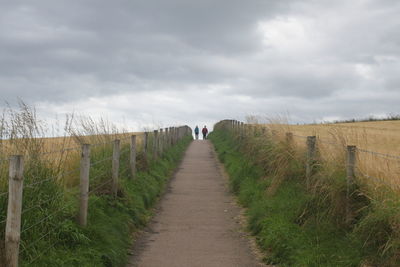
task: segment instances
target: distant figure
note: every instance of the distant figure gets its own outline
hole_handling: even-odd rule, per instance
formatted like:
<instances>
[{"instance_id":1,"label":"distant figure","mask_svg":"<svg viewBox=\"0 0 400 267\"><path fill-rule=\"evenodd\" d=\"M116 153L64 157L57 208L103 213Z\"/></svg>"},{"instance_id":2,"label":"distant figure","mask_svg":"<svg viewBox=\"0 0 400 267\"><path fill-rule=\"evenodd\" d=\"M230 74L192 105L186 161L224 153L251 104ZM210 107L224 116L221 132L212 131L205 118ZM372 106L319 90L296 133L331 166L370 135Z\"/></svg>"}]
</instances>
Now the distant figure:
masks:
<instances>
[{"instance_id":1,"label":"distant figure","mask_svg":"<svg viewBox=\"0 0 400 267\"><path fill-rule=\"evenodd\" d=\"M200 139L199 138L199 128L196 124L196 126L194 130L196 140Z\"/></svg>"},{"instance_id":2,"label":"distant figure","mask_svg":"<svg viewBox=\"0 0 400 267\"><path fill-rule=\"evenodd\" d=\"M203 140L205 140L207 139L208 130L206 126L204 126L203 130L202 128Z\"/></svg>"}]
</instances>

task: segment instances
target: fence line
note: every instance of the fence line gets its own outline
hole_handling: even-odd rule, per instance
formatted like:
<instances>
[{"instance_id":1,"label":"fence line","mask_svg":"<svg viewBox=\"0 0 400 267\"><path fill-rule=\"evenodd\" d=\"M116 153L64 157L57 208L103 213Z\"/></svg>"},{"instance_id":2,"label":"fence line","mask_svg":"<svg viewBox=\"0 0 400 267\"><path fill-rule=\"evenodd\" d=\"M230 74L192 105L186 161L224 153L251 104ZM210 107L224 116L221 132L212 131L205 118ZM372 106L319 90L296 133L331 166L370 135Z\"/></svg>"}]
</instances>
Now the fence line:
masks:
<instances>
[{"instance_id":1,"label":"fence line","mask_svg":"<svg viewBox=\"0 0 400 267\"><path fill-rule=\"evenodd\" d=\"M380 157L381 157L398 160L400 161L400 156L388 154L386 153L377 152L359 148L357 148L357 151L374 155ZM318 137L318 142L326 144L342 146L342 147L346 147L345 146L336 142L326 141ZM293 137L307 139L308 136L304 136L300 135L292 134Z\"/></svg>"},{"instance_id":2,"label":"fence line","mask_svg":"<svg viewBox=\"0 0 400 267\"><path fill-rule=\"evenodd\" d=\"M56 241L40 253L32 260L28 263L31 264L41 257L44 253L53 248L58 242L59 241Z\"/></svg>"},{"instance_id":3,"label":"fence line","mask_svg":"<svg viewBox=\"0 0 400 267\"><path fill-rule=\"evenodd\" d=\"M36 154L35 156L42 156L54 154L60 154L65 152L74 151L78 151L82 148L78 146L75 147L69 147L58 150L47 151ZM95 143L90 145L93 147L110 144L115 140L111 140L111 141ZM1 157L0 159L0 163L4 162L8 162L10 159L10 157ZM130 134L129 136L121 138L119 139L122 141L124 141L130 138L131 138ZM25 157L29 157L32 155L26 154L28 155L24 155Z\"/></svg>"},{"instance_id":4,"label":"fence line","mask_svg":"<svg viewBox=\"0 0 400 267\"><path fill-rule=\"evenodd\" d=\"M400 188L399 186L387 182L386 179L380 179L366 174L360 171L356 159L356 152L366 153L382 158L395 160L400 162L400 156L393 155L362 149L355 146L343 145L336 142L326 141L320 138L316 139L316 136L304 136L291 133L286 133L286 142L290 142L291 138L287 136L291 136L299 138L306 139L307 149L306 172L307 184L313 173L315 157L315 151L317 143L327 144L342 147L347 153L346 159L347 159L346 167L348 186L348 190L350 190L351 186L354 182L353 180L357 174L366 178L380 182L391 188ZM233 120L225 120L222 127L238 135L242 139L245 137L252 137L256 136L256 129L254 125L246 124ZM278 134L272 130L271 132L272 136Z\"/></svg>"},{"instance_id":5,"label":"fence line","mask_svg":"<svg viewBox=\"0 0 400 267\"><path fill-rule=\"evenodd\" d=\"M33 183L25 185L24 188L34 188L36 186L51 180L56 180L58 178L63 177L70 174L77 173L79 170L79 168L77 168L75 169L55 175Z\"/></svg>"},{"instance_id":6,"label":"fence line","mask_svg":"<svg viewBox=\"0 0 400 267\"><path fill-rule=\"evenodd\" d=\"M368 175L369 174L366 174L359 170L359 168L356 168L356 173L360 176L362 176L371 180L377 181L379 183L383 184L388 187L392 188L393 187L397 187L398 189L398 186L394 184L386 182L385 179L383 179Z\"/></svg>"},{"instance_id":7,"label":"fence line","mask_svg":"<svg viewBox=\"0 0 400 267\"><path fill-rule=\"evenodd\" d=\"M0 224L5 223L7 229L5 239L6 249L5 253L6 257L5 267L17 267L19 263L19 255L25 253L52 234L57 228L53 228L49 230L27 246L23 246L20 251L21 233L25 235L31 230L35 228L39 225L51 219L70 207L72 203L63 206L41 218L37 218L37 221L32 224L21 226L21 218L27 213L39 208L45 204L55 201L66 194L68 190L62 189L57 193L44 201L40 201L22 209L23 197L23 189L37 188L40 190L42 184L49 181L57 182L57 180L67 175L80 173L80 191L71 196L80 198L80 205L78 211L78 222L83 226L87 226L88 197L92 194L111 183L110 189L114 196L117 197L117 191L120 185L118 180L121 175L131 172L133 178L136 170L136 157L137 151L135 134L123 137L115 136L116 139L112 141L92 144L85 144L80 148L72 147L57 151L50 151L39 154L39 156L65 152L74 150L82 152L80 167L72 170L61 172L49 177L23 185L24 171L23 160L24 156L11 156L8 160L14 165L10 165L9 182L10 184L9 191L0 193L0 197L7 197L8 193L9 207L5 220L1 221ZM165 151L186 136L191 136L191 129L187 126L165 128L165 131L159 131L153 141L155 147L154 151L148 151L148 145L149 139L147 133L144 133L145 139L142 143L146 161L148 153L154 153L153 160L161 158ZM106 156L94 162L90 161L90 148L105 145L111 145L113 143L112 156ZM112 166L108 166L104 171L94 177L90 177L90 169L108 160L112 161ZM111 178L96 184L97 178L105 176L107 174L111 174ZM120 144L124 141L130 139L130 144L128 148L120 149ZM120 161L129 158L127 166L120 170ZM38 253L30 262L34 262L45 253ZM92 183L96 183L95 187L89 188ZM56 242L49 247L49 249L58 243ZM33 255L23 255L29 258Z\"/></svg>"},{"instance_id":8,"label":"fence line","mask_svg":"<svg viewBox=\"0 0 400 267\"><path fill-rule=\"evenodd\" d=\"M388 154L377 152L367 150L358 148L357 150L360 152L371 154L376 156L381 157L392 159L394 159L400 161L400 156L396 156L394 155Z\"/></svg>"}]
</instances>

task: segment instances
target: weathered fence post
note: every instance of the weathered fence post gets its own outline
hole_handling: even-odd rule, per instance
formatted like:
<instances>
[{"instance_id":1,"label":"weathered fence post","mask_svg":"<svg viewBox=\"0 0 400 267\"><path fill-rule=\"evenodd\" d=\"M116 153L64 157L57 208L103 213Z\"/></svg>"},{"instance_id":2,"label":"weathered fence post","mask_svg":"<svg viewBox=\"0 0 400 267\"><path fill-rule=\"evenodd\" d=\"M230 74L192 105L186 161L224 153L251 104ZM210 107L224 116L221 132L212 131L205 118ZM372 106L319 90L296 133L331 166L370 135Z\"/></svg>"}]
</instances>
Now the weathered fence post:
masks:
<instances>
[{"instance_id":1,"label":"weathered fence post","mask_svg":"<svg viewBox=\"0 0 400 267\"><path fill-rule=\"evenodd\" d=\"M235 135L236 137L240 137L239 126L239 121L236 121L235 119Z\"/></svg>"},{"instance_id":2,"label":"weathered fence post","mask_svg":"<svg viewBox=\"0 0 400 267\"><path fill-rule=\"evenodd\" d=\"M352 192L352 188L354 184L355 176L356 153L356 146L347 146L346 167L346 174L347 186L346 199L347 197L346 206L346 222L348 223L352 222L351 221L350 200L350 196Z\"/></svg>"},{"instance_id":3,"label":"weathered fence post","mask_svg":"<svg viewBox=\"0 0 400 267\"><path fill-rule=\"evenodd\" d=\"M144 133L143 148L143 153L144 159L147 163L148 144L149 140L148 136L150 134L147 132Z\"/></svg>"},{"instance_id":4,"label":"weathered fence post","mask_svg":"<svg viewBox=\"0 0 400 267\"><path fill-rule=\"evenodd\" d=\"M276 130L271 130L271 137L273 138L277 138L278 136L278 131Z\"/></svg>"},{"instance_id":5,"label":"weathered fence post","mask_svg":"<svg viewBox=\"0 0 400 267\"><path fill-rule=\"evenodd\" d=\"M252 125L252 137L257 137L257 125Z\"/></svg>"},{"instance_id":6,"label":"weathered fence post","mask_svg":"<svg viewBox=\"0 0 400 267\"><path fill-rule=\"evenodd\" d=\"M168 140L170 148L171 147L173 146L173 139L172 141L173 137L173 127L169 127L169 135Z\"/></svg>"},{"instance_id":7,"label":"weathered fence post","mask_svg":"<svg viewBox=\"0 0 400 267\"><path fill-rule=\"evenodd\" d=\"M165 132L164 145L167 150L169 147L169 129L167 128L165 128Z\"/></svg>"},{"instance_id":8,"label":"weathered fence post","mask_svg":"<svg viewBox=\"0 0 400 267\"><path fill-rule=\"evenodd\" d=\"M120 140L116 139L113 143L113 147L112 166L112 193L114 197L117 197L118 189L119 168L120 150Z\"/></svg>"},{"instance_id":9,"label":"weathered fence post","mask_svg":"<svg viewBox=\"0 0 400 267\"><path fill-rule=\"evenodd\" d=\"M310 181L312 174L313 170L313 166L315 162L316 146L316 136L308 136L307 139L307 153L306 172L306 183L308 187L310 185Z\"/></svg>"},{"instance_id":10,"label":"weathered fence post","mask_svg":"<svg viewBox=\"0 0 400 267\"><path fill-rule=\"evenodd\" d=\"M164 139L164 134L163 129L160 129L159 132L159 139L158 137L159 143L159 155L161 156L163 155L164 145L163 141Z\"/></svg>"},{"instance_id":11,"label":"weathered fence post","mask_svg":"<svg viewBox=\"0 0 400 267\"><path fill-rule=\"evenodd\" d=\"M173 144L175 145L177 141L177 136L178 128L176 127L172 128L174 129L173 134Z\"/></svg>"},{"instance_id":12,"label":"weathered fence post","mask_svg":"<svg viewBox=\"0 0 400 267\"><path fill-rule=\"evenodd\" d=\"M90 166L90 144L83 144L82 147L81 155L80 170L80 198L79 219L79 223L82 227L87 225L88 203L89 182Z\"/></svg>"},{"instance_id":13,"label":"weathered fence post","mask_svg":"<svg viewBox=\"0 0 400 267\"><path fill-rule=\"evenodd\" d=\"M242 142L244 138L244 131L245 133L244 124L242 121L240 124L240 134Z\"/></svg>"},{"instance_id":14,"label":"weathered fence post","mask_svg":"<svg viewBox=\"0 0 400 267\"><path fill-rule=\"evenodd\" d=\"M291 146L293 143L293 133L289 132L287 132L286 135L286 141L289 146Z\"/></svg>"},{"instance_id":15,"label":"weathered fence post","mask_svg":"<svg viewBox=\"0 0 400 267\"><path fill-rule=\"evenodd\" d=\"M132 178L134 178L136 174L136 135L132 135L131 137L130 150L130 160L131 172Z\"/></svg>"},{"instance_id":16,"label":"weathered fence post","mask_svg":"<svg viewBox=\"0 0 400 267\"><path fill-rule=\"evenodd\" d=\"M265 136L266 132L266 129L264 125L261 129L261 135L264 136Z\"/></svg>"},{"instance_id":17,"label":"weathered fence post","mask_svg":"<svg viewBox=\"0 0 400 267\"><path fill-rule=\"evenodd\" d=\"M154 130L153 143L153 157L155 160L158 156L158 130Z\"/></svg>"},{"instance_id":18,"label":"weathered fence post","mask_svg":"<svg viewBox=\"0 0 400 267\"><path fill-rule=\"evenodd\" d=\"M174 137L174 131L175 133L174 127L171 127L170 130L170 143L172 147L174 144L174 139L173 141Z\"/></svg>"},{"instance_id":19,"label":"weathered fence post","mask_svg":"<svg viewBox=\"0 0 400 267\"><path fill-rule=\"evenodd\" d=\"M20 240L21 222L22 199L23 193L23 181L24 161L22 155L15 155L10 157L9 176L8 206L7 215L5 237L5 245L6 267L17 267L18 265Z\"/></svg>"}]
</instances>

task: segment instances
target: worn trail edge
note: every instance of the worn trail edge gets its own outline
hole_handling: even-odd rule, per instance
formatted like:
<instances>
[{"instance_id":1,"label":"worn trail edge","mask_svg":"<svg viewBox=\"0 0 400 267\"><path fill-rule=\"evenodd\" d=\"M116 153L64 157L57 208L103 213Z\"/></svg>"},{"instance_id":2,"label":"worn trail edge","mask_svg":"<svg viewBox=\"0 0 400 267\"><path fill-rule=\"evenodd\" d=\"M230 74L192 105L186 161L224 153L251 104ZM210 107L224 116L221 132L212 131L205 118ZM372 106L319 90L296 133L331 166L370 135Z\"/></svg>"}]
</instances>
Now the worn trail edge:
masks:
<instances>
[{"instance_id":1,"label":"worn trail edge","mask_svg":"<svg viewBox=\"0 0 400 267\"><path fill-rule=\"evenodd\" d=\"M158 212L147 230L136 243L132 252L132 257L128 266L153 267L213 266L224 267L243 266L247 267L262 266L251 251L249 242L238 221L240 210L235 204L226 184L227 180L222 177L212 145L209 141L193 141L189 147L177 173L171 183L168 191L162 201Z\"/></svg>"}]
</instances>

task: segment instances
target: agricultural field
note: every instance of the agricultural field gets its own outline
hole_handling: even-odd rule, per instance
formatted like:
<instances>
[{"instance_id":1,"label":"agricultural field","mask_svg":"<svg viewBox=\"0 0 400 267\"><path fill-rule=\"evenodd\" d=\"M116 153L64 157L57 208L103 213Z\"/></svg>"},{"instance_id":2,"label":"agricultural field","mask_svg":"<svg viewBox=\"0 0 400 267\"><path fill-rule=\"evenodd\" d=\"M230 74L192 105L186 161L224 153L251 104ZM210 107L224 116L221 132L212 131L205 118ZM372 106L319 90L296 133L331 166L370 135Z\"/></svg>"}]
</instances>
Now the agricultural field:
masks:
<instances>
[{"instance_id":1,"label":"agricultural field","mask_svg":"<svg viewBox=\"0 0 400 267\"><path fill-rule=\"evenodd\" d=\"M50 168L57 170L57 173L62 173L58 179L59 184L69 187L76 186L79 182L78 176L72 170L79 168L80 153L82 144L87 143L92 145L91 151L95 151L108 146L111 148L113 139L121 139L121 148L130 142L130 135L137 135L136 141L138 149L141 151L142 147L144 132L131 132L133 133L107 134L83 136L70 136L50 138L23 138L8 140L2 140L0 144L0 189L5 189L7 185L8 159L11 155L15 155L19 154L24 156L27 163L32 162L32 160L39 160Z\"/></svg>"},{"instance_id":2,"label":"agricultural field","mask_svg":"<svg viewBox=\"0 0 400 267\"><path fill-rule=\"evenodd\" d=\"M285 137L286 132L293 132L293 141L298 149L305 149L307 136L317 136L317 143L321 158L326 162L344 161L347 145L353 145L357 146L357 166L358 178L363 179L376 186L384 185L388 185L396 190L400 190L400 121L396 120L394 121L381 121L327 124L294 125L282 124L266 124L264 126L278 133L281 138Z\"/></svg>"}]
</instances>

